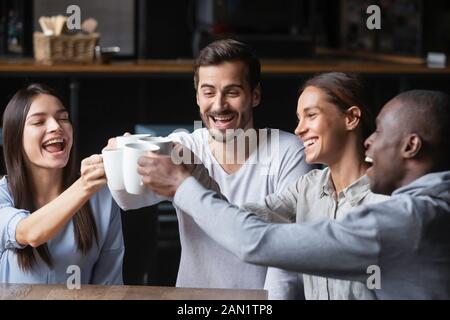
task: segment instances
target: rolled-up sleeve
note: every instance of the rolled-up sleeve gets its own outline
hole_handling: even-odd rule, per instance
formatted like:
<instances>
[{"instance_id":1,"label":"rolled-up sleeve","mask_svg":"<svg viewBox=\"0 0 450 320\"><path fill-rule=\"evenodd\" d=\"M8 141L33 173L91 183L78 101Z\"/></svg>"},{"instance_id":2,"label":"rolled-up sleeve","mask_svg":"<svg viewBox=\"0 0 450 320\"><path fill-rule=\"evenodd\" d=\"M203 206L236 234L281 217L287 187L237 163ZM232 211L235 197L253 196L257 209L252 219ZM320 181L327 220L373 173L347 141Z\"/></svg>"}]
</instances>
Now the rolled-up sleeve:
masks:
<instances>
[{"instance_id":1,"label":"rolled-up sleeve","mask_svg":"<svg viewBox=\"0 0 450 320\"><path fill-rule=\"evenodd\" d=\"M0 205L0 250L3 251L9 249L21 249L27 246L26 245L22 245L17 242L16 237L16 231L18 223L29 215L29 211L17 209L9 206L3 201Z\"/></svg>"}]
</instances>

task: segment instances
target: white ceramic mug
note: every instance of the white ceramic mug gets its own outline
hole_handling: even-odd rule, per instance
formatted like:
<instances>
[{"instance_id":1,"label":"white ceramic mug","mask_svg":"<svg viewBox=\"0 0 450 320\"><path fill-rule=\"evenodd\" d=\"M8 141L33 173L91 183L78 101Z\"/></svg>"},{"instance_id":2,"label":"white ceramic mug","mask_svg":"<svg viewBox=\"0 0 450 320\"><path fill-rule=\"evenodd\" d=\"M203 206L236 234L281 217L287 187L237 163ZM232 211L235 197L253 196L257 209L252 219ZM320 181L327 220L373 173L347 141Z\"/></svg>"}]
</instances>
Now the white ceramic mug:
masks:
<instances>
[{"instance_id":1,"label":"white ceramic mug","mask_svg":"<svg viewBox=\"0 0 450 320\"><path fill-rule=\"evenodd\" d=\"M174 145L173 141L169 138L165 137L153 137L150 136L146 137L142 137L138 139L139 142L150 143L155 145L159 147L160 148L159 153L163 155L167 155L170 156L173 149Z\"/></svg>"},{"instance_id":2,"label":"white ceramic mug","mask_svg":"<svg viewBox=\"0 0 450 320\"><path fill-rule=\"evenodd\" d=\"M144 194L146 190L142 182L142 177L138 174L137 170L138 164L138 159L142 156L147 152L150 151L158 153L159 151L159 147L153 144L149 143L138 143L131 143L125 144L123 154L123 171L124 183L126 191L131 194L138 194L136 195Z\"/></svg>"},{"instance_id":3,"label":"white ceramic mug","mask_svg":"<svg viewBox=\"0 0 450 320\"><path fill-rule=\"evenodd\" d=\"M126 144L131 143L136 143L138 142L140 138L146 137L150 137L152 135L148 134L132 134L134 135L121 136L117 136L116 139L116 147L119 148L123 148Z\"/></svg>"},{"instance_id":4,"label":"white ceramic mug","mask_svg":"<svg viewBox=\"0 0 450 320\"><path fill-rule=\"evenodd\" d=\"M125 190L123 175L123 148L115 148L113 149L105 149L102 151L102 155L108 186L110 190Z\"/></svg>"}]
</instances>

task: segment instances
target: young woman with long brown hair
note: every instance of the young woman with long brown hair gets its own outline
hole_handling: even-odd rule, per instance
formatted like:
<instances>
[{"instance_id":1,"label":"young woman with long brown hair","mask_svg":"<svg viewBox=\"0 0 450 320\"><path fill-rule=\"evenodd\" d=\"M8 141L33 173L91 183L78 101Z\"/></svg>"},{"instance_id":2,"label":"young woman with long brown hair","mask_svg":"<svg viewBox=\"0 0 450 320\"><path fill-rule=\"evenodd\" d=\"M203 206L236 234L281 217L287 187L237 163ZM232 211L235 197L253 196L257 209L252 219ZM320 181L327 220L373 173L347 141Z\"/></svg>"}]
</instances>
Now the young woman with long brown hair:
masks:
<instances>
[{"instance_id":1,"label":"young woman with long brown hair","mask_svg":"<svg viewBox=\"0 0 450 320\"><path fill-rule=\"evenodd\" d=\"M69 265L80 267L80 282L84 284L122 284L122 261L124 249L121 225L120 211L105 186L106 180L103 165L94 160L100 156L96 155L81 161L81 177L78 177L78 168L73 145L73 132L68 113L57 94L51 89L43 85L33 84L17 92L6 107L3 117L3 145L7 176L0 180L0 283L65 283L70 274L67 273Z\"/></svg>"}]
</instances>

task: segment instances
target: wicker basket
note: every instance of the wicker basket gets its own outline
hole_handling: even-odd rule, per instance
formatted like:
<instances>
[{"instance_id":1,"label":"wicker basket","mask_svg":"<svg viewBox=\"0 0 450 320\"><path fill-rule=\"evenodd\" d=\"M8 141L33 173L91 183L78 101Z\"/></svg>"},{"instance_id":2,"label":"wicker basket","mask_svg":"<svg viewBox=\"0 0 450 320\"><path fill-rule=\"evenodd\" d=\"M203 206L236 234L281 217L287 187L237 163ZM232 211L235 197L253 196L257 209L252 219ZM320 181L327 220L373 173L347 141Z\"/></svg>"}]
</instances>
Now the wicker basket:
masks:
<instances>
[{"instance_id":1,"label":"wicker basket","mask_svg":"<svg viewBox=\"0 0 450 320\"><path fill-rule=\"evenodd\" d=\"M83 34L52 36L46 36L40 32L34 32L34 55L37 62L46 64L65 63L93 63L95 56L95 47L99 41L100 35L99 33L95 33L87 35Z\"/></svg>"}]
</instances>

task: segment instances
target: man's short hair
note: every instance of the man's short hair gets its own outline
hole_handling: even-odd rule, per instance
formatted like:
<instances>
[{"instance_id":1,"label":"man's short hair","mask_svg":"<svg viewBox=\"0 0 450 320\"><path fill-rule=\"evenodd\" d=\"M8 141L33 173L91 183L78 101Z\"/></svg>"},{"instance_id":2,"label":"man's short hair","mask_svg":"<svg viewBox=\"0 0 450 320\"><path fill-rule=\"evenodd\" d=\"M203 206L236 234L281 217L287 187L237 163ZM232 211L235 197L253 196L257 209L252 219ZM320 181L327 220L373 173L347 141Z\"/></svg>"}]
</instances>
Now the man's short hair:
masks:
<instances>
[{"instance_id":1,"label":"man's short hair","mask_svg":"<svg viewBox=\"0 0 450 320\"><path fill-rule=\"evenodd\" d=\"M422 138L425 149L425 152L430 152L432 157L441 165L443 165L445 170L450 169L450 158L449 154L450 146L450 96L444 92L427 90L412 90L400 94L393 99L400 101L403 106L407 108L406 119L402 119L403 123L401 125L406 127L409 132L416 133Z\"/></svg>"},{"instance_id":2,"label":"man's short hair","mask_svg":"<svg viewBox=\"0 0 450 320\"><path fill-rule=\"evenodd\" d=\"M252 49L247 45L241 42L231 39L225 39L212 42L201 50L195 62L194 69L194 86L197 90L199 80L198 76L199 68L202 66L218 65L224 62L228 62L239 61L243 62L246 67L246 78L252 90L256 88L260 82L260 77L261 69L259 60Z\"/></svg>"}]
</instances>

